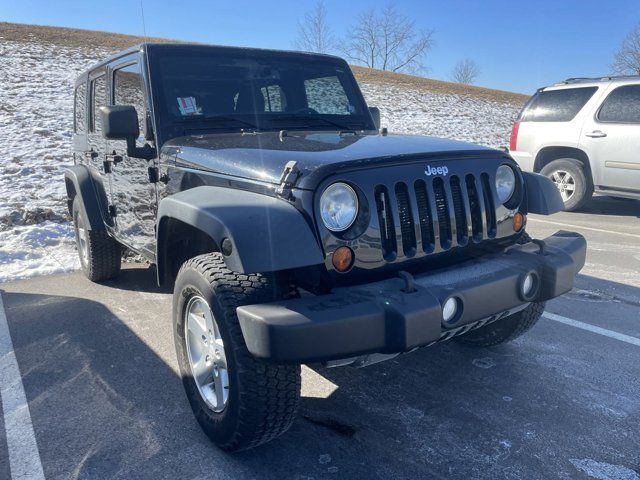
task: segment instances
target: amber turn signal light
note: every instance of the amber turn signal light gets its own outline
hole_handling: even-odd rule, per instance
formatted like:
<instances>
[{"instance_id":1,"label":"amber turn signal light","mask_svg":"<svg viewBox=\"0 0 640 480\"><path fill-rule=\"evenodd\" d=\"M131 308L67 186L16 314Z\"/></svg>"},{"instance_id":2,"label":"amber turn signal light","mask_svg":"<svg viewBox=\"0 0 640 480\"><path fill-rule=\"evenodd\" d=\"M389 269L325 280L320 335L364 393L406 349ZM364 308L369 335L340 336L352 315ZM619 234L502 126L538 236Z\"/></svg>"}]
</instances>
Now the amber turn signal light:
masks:
<instances>
[{"instance_id":1,"label":"amber turn signal light","mask_svg":"<svg viewBox=\"0 0 640 480\"><path fill-rule=\"evenodd\" d=\"M526 219L525 215L520 212L516 212L512 220L513 224L513 228L515 232L517 232L521 231L524 225Z\"/></svg>"},{"instance_id":2,"label":"amber turn signal light","mask_svg":"<svg viewBox=\"0 0 640 480\"><path fill-rule=\"evenodd\" d=\"M339 272L344 272L348 270L352 265L354 256L352 251L349 247L343 246L335 250L332 256L332 263L335 269Z\"/></svg>"}]
</instances>

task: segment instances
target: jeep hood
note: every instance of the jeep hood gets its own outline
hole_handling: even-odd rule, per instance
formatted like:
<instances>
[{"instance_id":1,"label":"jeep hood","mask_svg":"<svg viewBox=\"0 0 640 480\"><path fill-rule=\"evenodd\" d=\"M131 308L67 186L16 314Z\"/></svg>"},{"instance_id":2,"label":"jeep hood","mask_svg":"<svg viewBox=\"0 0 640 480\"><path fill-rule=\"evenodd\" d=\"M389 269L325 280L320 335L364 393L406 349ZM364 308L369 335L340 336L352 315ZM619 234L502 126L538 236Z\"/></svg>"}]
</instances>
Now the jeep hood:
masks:
<instances>
[{"instance_id":1,"label":"jeep hood","mask_svg":"<svg viewBox=\"0 0 640 480\"><path fill-rule=\"evenodd\" d=\"M468 143L425 136L372 134L366 135L341 134L328 132L295 132L282 135L276 132L194 135L175 138L163 145L163 152L175 156L176 166L212 172L220 174L278 184L284 168L288 162L295 161L301 174L297 183L297 188L312 189L322 180L336 171L357 169L383 165L431 161L445 162L457 159L482 158L504 156L504 152Z\"/></svg>"}]
</instances>

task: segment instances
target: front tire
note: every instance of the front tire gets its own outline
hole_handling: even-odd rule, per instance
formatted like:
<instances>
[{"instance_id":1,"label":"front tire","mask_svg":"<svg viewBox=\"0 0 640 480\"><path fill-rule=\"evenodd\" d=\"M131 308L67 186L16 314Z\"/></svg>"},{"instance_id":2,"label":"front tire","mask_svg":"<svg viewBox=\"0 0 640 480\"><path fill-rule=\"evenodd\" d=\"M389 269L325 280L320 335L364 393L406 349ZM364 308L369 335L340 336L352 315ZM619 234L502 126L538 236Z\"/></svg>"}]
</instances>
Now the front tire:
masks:
<instances>
[{"instance_id":1,"label":"front tire","mask_svg":"<svg viewBox=\"0 0 640 480\"><path fill-rule=\"evenodd\" d=\"M460 343L477 347L490 347L511 341L521 336L534 326L543 314L545 307L545 302L537 302L529 304L524 310L479 328L472 330L465 334L454 338Z\"/></svg>"},{"instance_id":2,"label":"front tire","mask_svg":"<svg viewBox=\"0 0 640 480\"><path fill-rule=\"evenodd\" d=\"M77 195L73 202L72 213L77 247L79 254L81 268L86 277L93 282L99 282L117 277L121 269L121 246L115 239L110 236L106 230L88 230L89 222L85 216L81 207L81 200Z\"/></svg>"},{"instance_id":3,"label":"front tire","mask_svg":"<svg viewBox=\"0 0 640 480\"><path fill-rule=\"evenodd\" d=\"M593 195L594 187L590 175L585 169L582 163L576 160L567 158L552 161L543 168L540 173L546 176L552 180L560 192L564 205L565 211L572 211L579 210L590 200Z\"/></svg>"},{"instance_id":4,"label":"front tire","mask_svg":"<svg viewBox=\"0 0 640 480\"><path fill-rule=\"evenodd\" d=\"M179 271L176 281L173 300L174 336L177 357L186 394L197 421L210 439L223 450L236 451L251 448L272 440L286 431L291 425L296 415L300 398L301 376L299 365L274 365L258 360L248 352L236 313L236 308L242 305L272 301L283 296L275 280L267 275L255 274L250 275L233 272L226 267L222 255L213 253L198 256L186 262ZM201 314L202 318L199 322L207 327L194 334L189 326L189 319ZM208 370L198 363L198 359L207 361L207 354L210 360ZM221 387L227 392L215 391ZM216 348L224 351L216 354Z\"/></svg>"}]
</instances>

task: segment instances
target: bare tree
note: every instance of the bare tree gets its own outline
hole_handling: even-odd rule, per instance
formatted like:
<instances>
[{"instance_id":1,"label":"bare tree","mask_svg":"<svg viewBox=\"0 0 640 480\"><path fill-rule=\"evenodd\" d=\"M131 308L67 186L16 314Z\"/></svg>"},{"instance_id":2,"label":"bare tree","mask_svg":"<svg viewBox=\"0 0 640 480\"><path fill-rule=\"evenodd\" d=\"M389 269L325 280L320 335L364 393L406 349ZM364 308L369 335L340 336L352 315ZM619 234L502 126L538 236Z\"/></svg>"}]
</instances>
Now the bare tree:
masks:
<instances>
[{"instance_id":1,"label":"bare tree","mask_svg":"<svg viewBox=\"0 0 640 480\"><path fill-rule=\"evenodd\" d=\"M640 22L624 39L617 53L615 54L614 61L611 67L615 73L624 74L640 75Z\"/></svg>"},{"instance_id":2,"label":"bare tree","mask_svg":"<svg viewBox=\"0 0 640 480\"><path fill-rule=\"evenodd\" d=\"M422 62L428 51L432 47L434 32L430 30L418 30L413 20L397 11L393 4L389 4L379 12L375 9L367 10L359 15L355 24L351 29L346 42L345 53L351 60L369 67L393 71L417 71L424 68Z\"/></svg>"},{"instance_id":3,"label":"bare tree","mask_svg":"<svg viewBox=\"0 0 640 480\"><path fill-rule=\"evenodd\" d=\"M357 18L357 23L351 30L348 36L348 41L345 52L349 58L356 62L363 64L371 68L376 68L379 54L379 20L377 17L375 9L370 9L359 14Z\"/></svg>"},{"instance_id":4,"label":"bare tree","mask_svg":"<svg viewBox=\"0 0 640 480\"><path fill-rule=\"evenodd\" d=\"M307 51L319 53L327 53L333 50L337 47L337 43L336 38L327 20L327 12L323 0L318 0L313 10L306 13L303 21L298 21L298 28L297 37L295 43L296 48Z\"/></svg>"},{"instance_id":5,"label":"bare tree","mask_svg":"<svg viewBox=\"0 0 640 480\"><path fill-rule=\"evenodd\" d=\"M457 63L452 71L451 78L452 76L453 81L464 84L473 84L478 76L480 75L481 69L478 63L473 60L469 59L464 59Z\"/></svg>"}]
</instances>

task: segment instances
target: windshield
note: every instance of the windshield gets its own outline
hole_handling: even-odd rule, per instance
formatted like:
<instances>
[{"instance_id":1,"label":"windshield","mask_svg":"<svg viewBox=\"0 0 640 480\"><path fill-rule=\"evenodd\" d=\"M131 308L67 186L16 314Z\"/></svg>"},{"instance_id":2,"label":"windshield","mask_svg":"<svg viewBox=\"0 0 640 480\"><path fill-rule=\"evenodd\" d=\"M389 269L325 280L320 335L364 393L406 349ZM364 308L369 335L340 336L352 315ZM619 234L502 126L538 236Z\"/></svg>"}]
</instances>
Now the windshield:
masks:
<instances>
[{"instance_id":1,"label":"windshield","mask_svg":"<svg viewBox=\"0 0 640 480\"><path fill-rule=\"evenodd\" d=\"M163 122L169 122L171 130L180 135L196 130L208 131L249 129L266 130L301 129L310 130L366 130L375 128L348 66L342 60L326 57L234 49L195 48L157 53L151 65L155 85L154 92L155 108L161 112Z\"/></svg>"}]
</instances>

